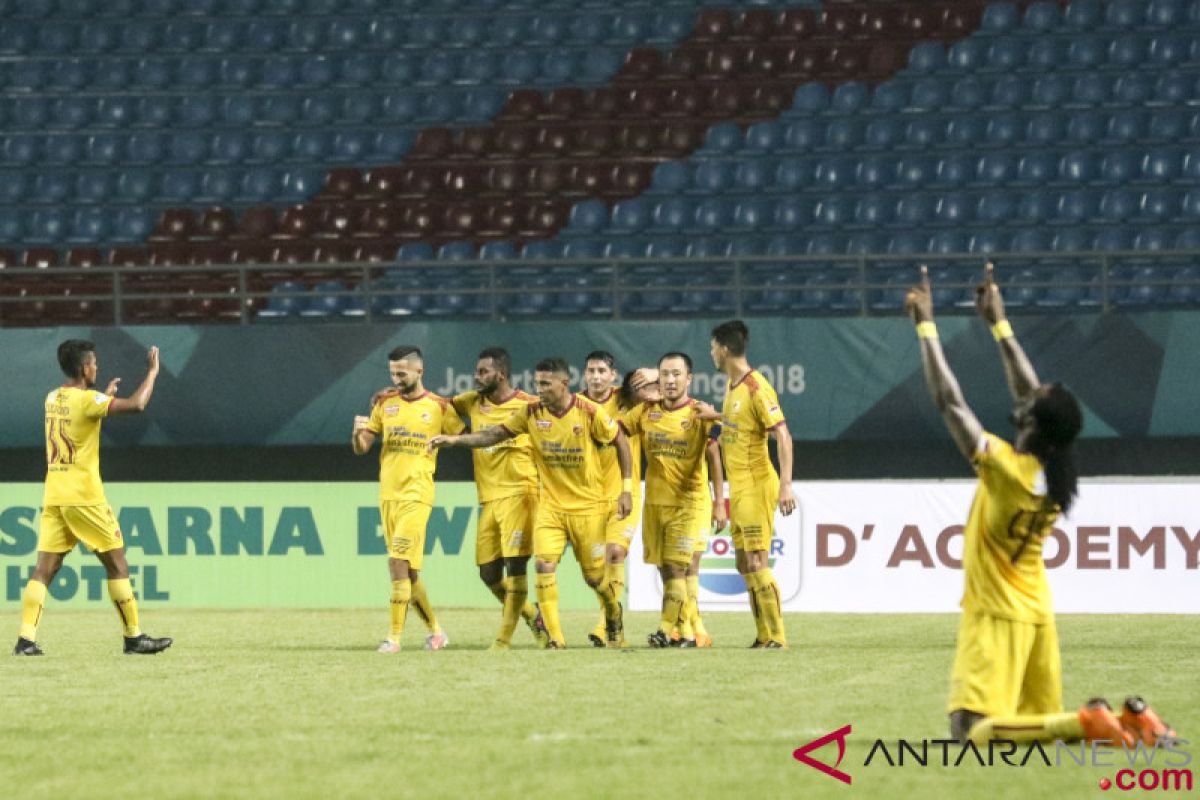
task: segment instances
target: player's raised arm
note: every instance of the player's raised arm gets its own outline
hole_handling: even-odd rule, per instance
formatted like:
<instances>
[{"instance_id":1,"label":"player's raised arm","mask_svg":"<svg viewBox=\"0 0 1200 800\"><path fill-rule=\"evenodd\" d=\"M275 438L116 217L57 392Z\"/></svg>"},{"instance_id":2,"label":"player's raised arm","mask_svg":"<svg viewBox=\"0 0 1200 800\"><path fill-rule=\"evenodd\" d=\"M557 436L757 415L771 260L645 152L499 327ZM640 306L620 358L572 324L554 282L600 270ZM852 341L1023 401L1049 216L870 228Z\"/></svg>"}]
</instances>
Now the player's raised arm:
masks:
<instances>
[{"instance_id":1,"label":"player's raised arm","mask_svg":"<svg viewBox=\"0 0 1200 800\"><path fill-rule=\"evenodd\" d=\"M618 496L617 509L617 519L625 519L632 512L632 454L628 440L623 431L618 428L618 433L612 444L616 447L617 458L622 480L622 490Z\"/></svg>"},{"instance_id":2,"label":"player's raised arm","mask_svg":"<svg viewBox=\"0 0 1200 800\"><path fill-rule=\"evenodd\" d=\"M956 378L946 362L934 321L931 294L927 267L921 266L921 283L906 294L906 310L914 322L919 339L925 378L928 389L955 443L966 458L971 458L983 429L975 415L966 403Z\"/></svg>"},{"instance_id":3,"label":"player's raised arm","mask_svg":"<svg viewBox=\"0 0 1200 800\"><path fill-rule=\"evenodd\" d=\"M989 325L999 347L1008 385L1014 400L1020 403L1030 396L1040 384L1034 368L1016 339L1006 315L1000 291L994 280L994 265L989 261L985 266L984 282L976 290L976 310Z\"/></svg>"},{"instance_id":4,"label":"player's raised arm","mask_svg":"<svg viewBox=\"0 0 1200 800\"><path fill-rule=\"evenodd\" d=\"M150 348L147 354L147 374L141 384L130 398L114 398L110 403L107 412L108 416L140 413L145 410L151 397L159 371L159 351L156 346ZM115 394L121 378L114 378L108 385L106 392L110 396Z\"/></svg>"},{"instance_id":5,"label":"player's raised arm","mask_svg":"<svg viewBox=\"0 0 1200 800\"><path fill-rule=\"evenodd\" d=\"M430 451L439 448L455 447L476 448L489 447L511 438L516 435L503 426L499 425L485 430L467 434L451 435L436 435L429 440L428 447Z\"/></svg>"}]
</instances>

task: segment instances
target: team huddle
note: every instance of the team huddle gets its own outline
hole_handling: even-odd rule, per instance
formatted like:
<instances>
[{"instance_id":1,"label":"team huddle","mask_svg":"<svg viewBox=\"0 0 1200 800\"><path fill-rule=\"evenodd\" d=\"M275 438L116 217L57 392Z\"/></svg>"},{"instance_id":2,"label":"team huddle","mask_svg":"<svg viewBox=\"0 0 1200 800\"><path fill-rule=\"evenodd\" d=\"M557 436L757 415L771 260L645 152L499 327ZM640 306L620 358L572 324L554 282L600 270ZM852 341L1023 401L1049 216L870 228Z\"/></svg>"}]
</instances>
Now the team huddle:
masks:
<instances>
[{"instance_id":1,"label":"team huddle","mask_svg":"<svg viewBox=\"0 0 1200 800\"><path fill-rule=\"evenodd\" d=\"M471 447L480 508L475 549L480 577L503 607L492 650L510 650L517 623L524 619L538 647L557 650L569 646L560 618L557 568L568 544L601 610L586 639L595 647L627 648L623 608L626 558L640 520L645 560L659 569L663 584L662 616L645 641L654 648L712 646L697 603L700 556L710 532L728 526L754 617L756 649L787 648L779 588L768 564L775 513L793 513L792 440L774 388L747 360L749 329L735 319L713 328L709 344L712 361L729 379L720 412L689 396L694 361L685 352L666 352L655 365L617 374L614 356L598 350L585 357L585 389L573 393L568 362L546 357L535 365L535 396L512 387L510 354L496 346L479 352L474 390L446 399L424 390L424 357L416 347L397 347L387 357L392 386L373 395L370 414L354 418L352 448L362 456L380 439L380 507L391 581L390 626L378 652L398 653L410 605L427 626L426 649L439 650L449 645L420 576L439 448ZM927 271L906 297L906 309L915 324L927 386L957 447L980 478L964 532L964 592L948 707L951 735L958 741L1084 739L1129 747L1175 739L1174 733L1140 697L1128 697L1119 716L1099 697L1076 712L1063 712L1059 643L1041 548L1059 515L1069 510L1078 492L1072 446L1082 427L1082 410L1070 391L1060 383L1042 384L1016 339L988 263L975 308L992 329L1014 403L1012 443L985 431L965 400L940 347ZM141 632L120 530L105 497L99 474L99 432L102 418L145 410L158 373L158 348L149 349L147 377L130 398L115 398L118 378L103 393L94 389L98 369L94 343L71 339L58 346L58 361L69 382L47 395L45 406L47 473L36 566L22 594L22 620L14 656L42 656L36 637L49 585L69 551L80 541L97 554L108 573L108 591L122 623L125 653L154 654L173 644ZM530 603L527 567L533 557L535 603ZM767 451L771 437L777 442L778 474Z\"/></svg>"},{"instance_id":2,"label":"team huddle","mask_svg":"<svg viewBox=\"0 0 1200 800\"><path fill-rule=\"evenodd\" d=\"M536 397L511 387L511 359L502 347L481 351L475 370L476 389L448 399L430 393L422 387L423 356L415 347L398 347L388 355L393 387L375 394L370 415L355 418L353 448L362 455L381 437L381 512L391 568L391 628L378 650L398 653L408 607L414 604L429 629L425 647L438 650L448 642L419 584L425 526L431 511L436 450L446 447L471 447L480 508L475 552L481 578L503 606L502 619L492 650L509 649L518 620L523 618L541 647L560 650L568 646L559 615L557 567L568 544L600 606L601 618L586 637L596 647L626 648L622 600L626 582L625 561L640 518L645 561L660 568L664 590L660 625L646 637L650 647L709 647L712 643L698 609L699 561L710 531L731 524L739 571L745 576L756 621L755 648L786 648L779 591L767 560L776 507L789 515L795 506L789 481L781 482L768 456L767 439L773 434L779 444L781 469L791 474L791 441L774 389L745 359L749 331L740 320L713 329L710 353L716 366L726 371L731 385L721 413L688 395L694 362L685 352L668 352L652 367L628 371L619 385L614 356L597 350L585 358L585 389L575 394L570 387L570 367L563 358L543 358L534 369ZM527 565L534 558L536 605L529 603ZM727 477L732 497L727 520L724 487ZM641 498L643 456L646 464L645 497Z\"/></svg>"}]
</instances>

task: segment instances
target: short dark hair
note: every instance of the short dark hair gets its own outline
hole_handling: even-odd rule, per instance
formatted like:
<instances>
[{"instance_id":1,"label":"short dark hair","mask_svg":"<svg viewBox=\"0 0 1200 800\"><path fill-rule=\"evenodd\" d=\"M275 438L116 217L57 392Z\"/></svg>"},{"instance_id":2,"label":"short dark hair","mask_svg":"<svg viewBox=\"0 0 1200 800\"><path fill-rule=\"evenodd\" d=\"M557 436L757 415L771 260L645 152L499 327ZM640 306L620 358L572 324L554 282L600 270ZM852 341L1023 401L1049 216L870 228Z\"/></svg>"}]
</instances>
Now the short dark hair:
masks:
<instances>
[{"instance_id":1,"label":"short dark hair","mask_svg":"<svg viewBox=\"0 0 1200 800\"><path fill-rule=\"evenodd\" d=\"M501 347L490 347L481 351L478 356L478 360L491 359L496 370L501 373L504 377L508 378L511 373L511 357L507 350Z\"/></svg>"},{"instance_id":2,"label":"short dark hair","mask_svg":"<svg viewBox=\"0 0 1200 800\"><path fill-rule=\"evenodd\" d=\"M395 348L388 354L389 361L401 361L414 356L416 360L423 361L423 356L421 350L414 346L401 345Z\"/></svg>"},{"instance_id":3,"label":"short dark hair","mask_svg":"<svg viewBox=\"0 0 1200 800\"><path fill-rule=\"evenodd\" d=\"M712 329L711 337L719 345L726 347L733 356L745 356L750 335L747 326L740 320L732 320L720 324Z\"/></svg>"},{"instance_id":4,"label":"short dark hair","mask_svg":"<svg viewBox=\"0 0 1200 800\"><path fill-rule=\"evenodd\" d=\"M90 353L95 354L95 343L89 340L73 339L62 341L57 350L57 357L60 367L66 376L73 379L81 377L83 372L83 366L87 360L86 356Z\"/></svg>"},{"instance_id":5,"label":"short dark hair","mask_svg":"<svg viewBox=\"0 0 1200 800\"><path fill-rule=\"evenodd\" d=\"M626 372L623 378L622 383L618 390L618 397L617 399L618 407L623 410L631 408L636 404L635 391L633 388L633 380L638 370L631 370Z\"/></svg>"},{"instance_id":6,"label":"short dark hair","mask_svg":"<svg viewBox=\"0 0 1200 800\"><path fill-rule=\"evenodd\" d=\"M677 351L671 351L661 356L658 363L661 367L662 362L668 359L675 358L683 360L686 366L688 375L693 372L693 362L690 356L685 353Z\"/></svg>"},{"instance_id":7,"label":"short dark hair","mask_svg":"<svg viewBox=\"0 0 1200 800\"><path fill-rule=\"evenodd\" d=\"M585 359L585 363L593 361L602 361L611 369L615 371L616 367L615 357L609 352L601 350L597 350L588 354Z\"/></svg>"},{"instance_id":8,"label":"short dark hair","mask_svg":"<svg viewBox=\"0 0 1200 800\"><path fill-rule=\"evenodd\" d=\"M540 372L549 372L570 375L570 369L566 359L559 357L547 357L540 360L535 367L535 371Z\"/></svg>"}]
</instances>

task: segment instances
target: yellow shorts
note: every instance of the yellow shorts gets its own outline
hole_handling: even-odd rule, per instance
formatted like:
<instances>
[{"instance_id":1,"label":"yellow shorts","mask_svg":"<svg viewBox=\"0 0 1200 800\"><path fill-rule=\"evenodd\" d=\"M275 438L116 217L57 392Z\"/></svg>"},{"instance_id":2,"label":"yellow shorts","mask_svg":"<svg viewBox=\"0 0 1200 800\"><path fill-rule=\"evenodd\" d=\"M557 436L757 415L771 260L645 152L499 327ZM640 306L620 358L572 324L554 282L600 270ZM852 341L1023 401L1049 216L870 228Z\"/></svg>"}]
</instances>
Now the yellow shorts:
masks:
<instances>
[{"instance_id":1,"label":"yellow shorts","mask_svg":"<svg viewBox=\"0 0 1200 800\"><path fill-rule=\"evenodd\" d=\"M682 507L648 504L645 509L643 529L644 561L659 566L670 564L686 567L690 565L697 528L695 507Z\"/></svg>"},{"instance_id":2,"label":"yellow shorts","mask_svg":"<svg viewBox=\"0 0 1200 800\"><path fill-rule=\"evenodd\" d=\"M81 541L93 552L102 553L122 548L124 544L121 531L111 508L107 503L87 506L47 506L42 511L37 551L53 553L67 553Z\"/></svg>"},{"instance_id":3,"label":"yellow shorts","mask_svg":"<svg viewBox=\"0 0 1200 800\"><path fill-rule=\"evenodd\" d=\"M635 533L642 513L640 492L632 494L632 505L630 514L622 520L617 518L617 501L612 501L609 508L605 531L605 543L619 545L628 550Z\"/></svg>"},{"instance_id":4,"label":"yellow shorts","mask_svg":"<svg viewBox=\"0 0 1200 800\"><path fill-rule=\"evenodd\" d=\"M1062 712L1060 655L1055 622L1039 624L1012 621L981 612L964 611L961 615L947 711L965 709L990 717L1035 714Z\"/></svg>"},{"instance_id":5,"label":"yellow shorts","mask_svg":"<svg viewBox=\"0 0 1200 800\"><path fill-rule=\"evenodd\" d=\"M389 557L394 559L408 561L411 569L417 570L421 569L427 526L432 507L427 504L410 501L386 500L381 502L381 516L383 521Z\"/></svg>"},{"instance_id":6,"label":"yellow shorts","mask_svg":"<svg viewBox=\"0 0 1200 800\"><path fill-rule=\"evenodd\" d=\"M476 555L476 565L488 564L502 558L529 557L533 549L533 533L536 516L537 494L519 494L490 501L481 505L477 528Z\"/></svg>"},{"instance_id":7,"label":"yellow shorts","mask_svg":"<svg viewBox=\"0 0 1200 800\"><path fill-rule=\"evenodd\" d=\"M569 542L584 573L603 569L605 551L605 531L607 519L607 509L601 508L594 513L570 514L554 510L539 504L534 532L534 553L536 558L543 561L558 563L566 546Z\"/></svg>"},{"instance_id":8,"label":"yellow shorts","mask_svg":"<svg viewBox=\"0 0 1200 800\"><path fill-rule=\"evenodd\" d=\"M748 552L757 551L770 551L775 512L778 504L780 486L778 477L773 473L769 478L747 487L731 488L730 517L730 526L733 544L736 550Z\"/></svg>"}]
</instances>

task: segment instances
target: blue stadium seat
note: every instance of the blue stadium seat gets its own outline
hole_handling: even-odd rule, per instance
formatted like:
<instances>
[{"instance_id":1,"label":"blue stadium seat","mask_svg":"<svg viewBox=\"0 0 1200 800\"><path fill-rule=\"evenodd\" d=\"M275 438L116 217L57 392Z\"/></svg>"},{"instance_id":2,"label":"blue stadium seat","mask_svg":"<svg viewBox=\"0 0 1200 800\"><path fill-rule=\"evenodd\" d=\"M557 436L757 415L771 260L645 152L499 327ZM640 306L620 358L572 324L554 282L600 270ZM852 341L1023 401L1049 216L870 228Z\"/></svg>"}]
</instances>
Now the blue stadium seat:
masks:
<instances>
[{"instance_id":1,"label":"blue stadium seat","mask_svg":"<svg viewBox=\"0 0 1200 800\"><path fill-rule=\"evenodd\" d=\"M1067 46L1067 59L1070 67L1085 69L1101 65L1107 57L1105 40L1096 35L1086 35L1073 38Z\"/></svg>"},{"instance_id":2,"label":"blue stadium seat","mask_svg":"<svg viewBox=\"0 0 1200 800\"><path fill-rule=\"evenodd\" d=\"M706 197L696 204L694 214L694 225L703 233L714 233L733 225L752 227L760 227L752 221L757 219L758 210L754 208L747 208L746 212L747 218L743 221L740 215L744 212L740 201L735 208L728 198L721 196Z\"/></svg>"},{"instance_id":3,"label":"blue stadium seat","mask_svg":"<svg viewBox=\"0 0 1200 800\"><path fill-rule=\"evenodd\" d=\"M653 228L662 231L678 231L690 228L694 219L695 209L691 202L683 198L675 197L660 201L654 208L652 214Z\"/></svg>"},{"instance_id":4,"label":"blue stadium seat","mask_svg":"<svg viewBox=\"0 0 1200 800\"><path fill-rule=\"evenodd\" d=\"M1073 0L1067 6L1064 13L1064 21L1068 27L1089 32L1095 29L1102 20L1103 14L1100 0Z\"/></svg>"},{"instance_id":5,"label":"blue stadium seat","mask_svg":"<svg viewBox=\"0 0 1200 800\"><path fill-rule=\"evenodd\" d=\"M647 190L648 195L672 195L683 191L689 185L689 168L683 161L674 160L664 162L656 166L653 171L650 186ZM701 167L706 162L702 162Z\"/></svg>"},{"instance_id":6,"label":"blue stadium seat","mask_svg":"<svg viewBox=\"0 0 1200 800\"><path fill-rule=\"evenodd\" d=\"M734 174L734 184L739 193L753 193L763 191L768 187L772 179L770 172L775 163L767 159L750 159L737 164Z\"/></svg>"},{"instance_id":7,"label":"blue stadium seat","mask_svg":"<svg viewBox=\"0 0 1200 800\"><path fill-rule=\"evenodd\" d=\"M843 157L827 157L820 160L816 163L814 175L814 182L823 188L835 190L850 185L854 178L854 171L853 162Z\"/></svg>"},{"instance_id":8,"label":"blue stadium seat","mask_svg":"<svg viewBox=\"0 0 1200 800\"><path fill-rule=\"evenodd\" d=\"M285 281L272 287L270 294L267 299L267 304L257 311L257 318L267 320L275 320L298 316L303 305L303 295L305 288L302 284L296 281Z\"/></svg>"},{"instance_id":9,"label":"blue stadium seat","mask_svg":"<svg viewBox=\"0 0 1200 800\"><path fill-rule=\"evenodd\" d=\"M1150 41L1148 51L1150 64L1160 68L1167 67L1172 67L1188 59L1191 42L1179 33L1157 33Z\"/></svg>"},{"instance_id":10,"label":"blue stadium seat","mask_svg":"<svg viewBox=\"0 0 1200 800\"><path fill-rule=\"evenodd\" d=\"M1092 243L1091 234L1085 229L1077 227L1068 227L1055 233L1051 243L1052 250L1056 252L1077 252L1089 249Z\"/></svg>"},{"instance_id":11,"label":"blue stadium seat","mask_svg":"<svg viewBox=\"0 0 1200 800\"><path fill-rule=\"evenodd\" d=\"M1141 229L1134 237L1133 246L1135 250L1150 251L1157 251L1170 249L1173 237L1168 229L1155 227Z\"/></svg>"},{"instance_id":12,"label":"blue stadium seat","mask_svg":"<svg viewBox=\"0 0 1200 800\"><path fill-rule=\"evenodd\" d=\"M1085 223L1096 218L1098 213L1098 195L1094 190L1082 188L1069 190L1059 193L1056 203L1056 217L1059 221L1070 224Z\"/></svg>"},{"instance_id":13,"label":"blue stadium seat","mask_svg":"<svg viewBox=\"0 0 1200 800\"><path fill-rule=\"evenodd\" d=\"M977 163L975 174L976 182L984 186L995 186L1004 184L1015 180L1018 168L1018 162L1016 154L1011 152L996 152L986 154L980 157Z\"/></svg>"},{"instance_id":14,"label":"blue stadium seat","mask_svg":"<svg viewBox=\"0 0 1200 800\"><path fill-rule=\"evenodd\" d=\"M991 40L988 46L985 59L986 67L990 70L1007 73L1016 70L1026 61L1025 45L1022 39L1006 37L1000 37Z\"/></svg>"},{"instance_id":15,"label":"blue stadium seat","mask_svg":"<svg viewBox=\"0 0 1200 800\"><path fill-rule=\"evenodd\" d=\"M751 125L745 133L743 149L752 152L768 153L778 148L782 140L783 128L779 121L769 120Z\"/></svg>"},{"instance_id":16,"label":"blue stadium seat","mask_svg":"<svg viewBox=\"0 0 1200 800\"><path fill-rule=\"evenodd\" d=\"M960 110L973 110L983 105L987 98L986 84L975 76L967 76L956 81L951 89L947 104L947 109Z\"/></svg>"},{"instance_id":17,"label":"blue stadium seat","mask_svg":"<svg viewBox=\"0 0 1200 800\"><path fill-rule=\"evenodd\" d=\"M1038 185L1048 182L1056 175L1057 167L1054 156L1050 152L1036 151L1027 153L1021 156L1017 166L1017 172L1015 178L1015 183Z\"/></svg>"},{"instance_id":18,"label":"blue stadium seat","mask_svg":"<svg viewBox=\"0 0 1200 800\"><path fill-rule=\"evenodd\" d=\"M618 202L613 208L609 225L610 229L625 232L634 232L642 230L649 223L651 208L649 204L644 198L634 198Z\"/></svg>"},{"instance_id":19,"label":"blue stadium seat","mask_svg":"<svg viewBox=\"0 0 1200 800\"><path fill-rule=\"evenodd\" d=\"M340 315L346 305L347 298L337 293L346 291L347 287L336 281L321 281L314 286L309 296L301 305L299 313L301 317L312 319L324 319Z\"/></svg>"},{"instance_id":20,"label":"blue stadium seat","mask_svg":"<svg viewBox=\"0 0 1200 800\"><path fill-rule=\"evenodd\" d=\"M1043 32L1050 31L1058 26L1062 19L1061 7L1056 3L1043 1L1031 4L1025 11L1023 23L1023 28Z\"/></svg>"},{"instance_id":21,"label":"blue stadium seat","mask_svg":"<svg viewBox=\"0 0 1200 800\"><path fill-rule=\"evenodd\" d=\"M856 81L850 81L837 86L833 93L828 109L828 113L839 114L854 114L866 108L871 94L868 86L864 83Z\"/></svg>"},{"instance_id":22,"label":"blue stadium seat","mask_svg":"<svg viewBox=\"0 0 1200 800\"><path fill-rule=\"evenodd\" d=\"M1107 226L1098 231L1093 239L1091 248L1100 251L1111 252L1131 250L1133 237L1129 230L1118 227Z\"/></svg>"},{"instance_id":23,"label":"blue stadium seat","mask_svg":"<svg viewBox=\"0 0 1200 800\"><path fill-rule=\"evenodd\" d=\"M818 120L812 119L789 120L784 127L783 141L785 149L806 152L825 144L825 128Z\"/></svg>"},{"instance_id":24,"label":"blue stadium seat","mask_svg":"<svg viewBox=\"0 0 1200 800\"><path fill-rule=\"evenodd\" d=\"M1068 117L1066 129L1066 137L1068 141L1081 144L1090 144L1098 140L1103 136L1106 120L1104 116L1093 110L1072 111Z\"/></svg>"},{"instance_id":25,"label":"blue stadium seat","mask_svg":"<svg viewBox=\"0 0 1200 800\"><path fill-rule=\"evenodd\" d=\"M733 179L731 163L726 161L703 161L696 165L691 176L691 190L703 194L718 194L727 190Z\"/></svg>"},{"instance_id":26,"label":"blue stadium seat","mask_svg":"<svg viewBox=\"0 0 1200 800\"><path fill-rule=\"evenodd\" d=\"M803 114L816 114L824 111L828 108L830 101L830 92L824 83L816 82L810 82L801 85L794 91L792 109Z\"/></svg>"},{"instance_id":27,"label":"blue stadium seat","mask_svg":"<svg viewBox=\"0 0 1200 800\"><path fill-rule=\"evenodd\" d=\"M928 77L919 80L913 84L909 102L909 107L916 110L937 111L942 109L948 101L949 93L949 84L940 77Z\"/></svg>"},{"instance_id":28,"label":"blue stadium seat","mask_svg":"<svg viewBox=\"0 0 1200 800\"><path fill-rule=\"evenodd\" d=\"M1006 238L1001 232L992 230L985 230L974 232L969 242L969 251L974 254L988 254L1002 251L1007 248Z\"/></svg>"},{"instance_id":29,"label":"blue stadium seat","mask_svg":"<svg viewBox=\"0 0 1200 800\"><path fill-rule=\"evenodd\" d=\"M933 218L935 210L935 201L931 195L921 194L911 194L900 197L896 206L895 218L902 226L915 228L927 226Z\"/></svg>"},{"instance_id":30,"label":"blue stadium seat","mask_svg":"<svg viewBox=\"0 0 1200 800\"><path fill-rule=\"evenodd\" d=\"M1123 149L1110 150L1102 157L1099 167L1099 178L1106 183L1119 184L1125 184L1135 179L1139 172L1139 166L1137 154L1133 150ZM1090 181L1095 178L1090 170L1082 180ZM1089 160L1090 156L1079 156Z\"/></svg>"},{"instance_id":31,"label":"blue stadium seat","mask_svg":"<svg viewBox=\"0 0 1200 800\"><path fill-rule=\"evenodd\" d=\"M881 113L898 112L909 104L909 92L907 84L894 80L877 85L871 99L870 107L873 113Z\"/></svg>"},{"instance_id":32,"label":"blue stadium seat","mask_svg":"<svg viewBox=\"0 0 1200 800\"><path fill-rule=\"evenodd\" d=\"M982 193L979 198L976 213L979 220L990 225L1000 225L1008 222L1016 217L1017 199L1012 193L999 190L990 190Z\"/></svg>"},{"instance_id":33,"label":"blue stadium seat","mask_svg":"<svg viewBox=\"0 0 1200 800\"><path fill-rule=\"evenodd\" d=\"M864 141L868 149L879 151L888 151L899 143L903 135L903 129L900 120L892 116L881 116L873 119L867 124L864 134Z\"/></svg>"},{"instance_id":34,"label":"blue stadium seat","mask_svg":"<svg viewBox=\"0 0 1200 800\"><path fill-rule=\"evenodd\" d=\"M866 156L859 160L856 170L856 181L859 186L878 188L895 183L897 162L892 156Z\"/></svg>"},{"instance_id":35,"label":"blue stadium seat","mask_svg":"<svg viewBox=\"0 0 1200 800\"><path fill-rule=\"evenodd\" d=\"M1178 215L1182 204L1182 195L1176 187L1154 187L1147 190L1142 196L1138 204L1137 221L1159 224L1170 222Z\"/></svg>"},{"instance_id":36,"label":"blue stadium seat","mask_svg":"<svg viewBox=\"0 0 1200 800\"><path fill-rule=\"evenodd\" d=\"M935 183L940 186L947 187L958 186L968 181L973 174L973 168L974 160L964 154L952 154L939 159L935 168Z\"/></svg>"},{"instance_id":37,"label":"blue stadium seat","mask_svg":"<svg viewBox=\"0 0 1200 800\"><path fill-rule=\"evenodd\" d=\"M598 200L585 200L572 207L569 215L568 228L573 231L586 232L596 231L605 225L608 219L608 211L604 203Z\"/></svg>"},{"instance_id":38,"label":"blue stadium seat","mask_svg":"<svg viewBox=\"0 0 1200 800\"><path fill-rule=\"evenodd\" d=\"M766 227L772 216L773 209L771 204L763 198L740 198L734 207L732 227L740 229L758 230Z\"/></svg>"},{"instance_id":39,"label":"blue stadium seat","mask_svg":"<svg viewBox=\"0 0 1200 800\"><path fill-rule=\"evenodd\" d=\"M896 167L896 180L900 186L906 189L915 189L932 183L936 170L936 163L929 157L921 155L908 155L898 161Z\"/></svg>"},{"instance_id":40,"label":"blue stadium seat","mask_svg":"<svg viewBox=\"0 0 1200 800\"><path fill-rule=\"evenodd\" d=\"M1106 190L1101 196L1099 206L1099 214L1101 221L1107 224L1119 223L1133 216L1137 210L1140 198L1132 191L1123 187Z\"/></svg>"},{"instance_id":41,"label":"blue stadium seat","mask_svg":"<svg viewBox=\"0 0 1200 800\"><path fill-rule=\"evenodd\" d=\"M730 153L734 151L740 146L742 139L741 131L735 123L721 123L710 127L705 136L704 150L714 153Z\"/></svg>"},{"instance_id":42,"label":"blue stadium seat","mask_svg":"<svg viewBox=\"0 0 1200 800\"><path fill-rule=\"evenodd\" d=\"M983 15L981 24L983 29L992 33L997 33L1012 30L1019 25L1020 17L1016 4L1009 2L995 2L988 5Z\"/></svg>"},{"instance_id":43,"label":"blue stadium seat","mask_svg":"<svg viewBox=\"0 0 1200 800\"><path fill-rule=\"evenodd\" d=\"M1025 53L1025 68L1039 72L1046 72L1057 70L1067 59L1065 42L1053 37L1032 39Z\"/></svg>"},{"instance_id":44,"label":"blue stadium seat","mask_svg":"<svg viewBox=\"0 0 1200 800\"><path fill-rule=\"evenodd\" d=\"M776 201L772 215L772 222L775 227L791 230L803 229L813 222L814 218L823 212L828 218L828 224L843 224L848 221L847 203L843 202L836 210L831 210L827 204L829 200L824 201L816 208L808 197L800 196L783 196ZM831 218L831 214L837 215Z\"/></svg>"},{"instance_id":45,"label":"blue stadium seat","mask_svg":"<svg viewBox=\"0 0 1200 800\"><path fill-rule=\"evenodd\" d=\"M932 73L937 71L946 64L946 50L942 44L935 42L920 42L909 51L908 62L909 71L916 73Z\"/></svg>"},{"instance_id":46,"label":"blue stadium seat","mask_svg":"<svg viewBox=\"0 0 1200 800\"><path fill-rule=\"evenodd\" d=\"M781 160L777 167L774 178L774 186L781 191L797 191L810 185L813 179L813 165L808 160L795 158ZM1200 154L1194 161L1200 166Z\"/></svg>"},{"instance_id":47,"label":"blue stadium seat","mask_svg":"<svg viewBox=\"0 0 1200 800\"><path fill-rule=\"evenodd\" d=\"M1177 106L1184 104L1191 100L1193 95L1193 85L1192 76L1175 71L1170 71L1159 76L1154 83L1152 90L1152 97L1155 102ZM1154 119L1166 112L1179 112L1174 109L1168 109L1164 111L1156 111L1152 113L1151 134L1159 138L1172 138L1180 134L1154 134Z\"/></svg>"},{"instance_id":48,"label":"blue stadium seat","mask_svg":"<svg viewBox=\"0 0 1200 800\"><path fill-rule=\"evenodd\" d=\"M894 200L884 195L873 192L863 196L856 204L854 214L854 224L872 227L886 225L892 221L895 205Z\"/></svg>"},{"instance_id":49,"label":"blue stadium seat","mask_svg":"<svg viewBox=\"0 0 1200 800\"><path fill-rule=\"evenodd\" d=\"M952 44L947 56L947 63L951 70L966 72L973 72L980 69L985 65L987 52L986 43L977 37L969 37Z\"/></svg>"},{"instance_id":50,"label":"blue stadium seat","mask_svg":"<svg viewBox=\"0 0 1200 800\"><path fill-rule=\"evenodd\" d=\"M1033 187L1020 192L1016 212L1017 221L1023 224L1039 224L1053 218L1057 197L1050 192L1037 187Z\"/></svg>"},{"instance_id":51,"label":"blue stadium seat","mask_svg":"<svg viewBox=\"0 0 1200 800\"><path fill-rule=\"evenodd\" d=\"M641 240L628 236L609 241L605 244L603 253L604 257L618 260L637 259L645 257L647 246Z\"/></svg>"}]
</instances>

